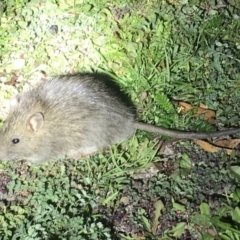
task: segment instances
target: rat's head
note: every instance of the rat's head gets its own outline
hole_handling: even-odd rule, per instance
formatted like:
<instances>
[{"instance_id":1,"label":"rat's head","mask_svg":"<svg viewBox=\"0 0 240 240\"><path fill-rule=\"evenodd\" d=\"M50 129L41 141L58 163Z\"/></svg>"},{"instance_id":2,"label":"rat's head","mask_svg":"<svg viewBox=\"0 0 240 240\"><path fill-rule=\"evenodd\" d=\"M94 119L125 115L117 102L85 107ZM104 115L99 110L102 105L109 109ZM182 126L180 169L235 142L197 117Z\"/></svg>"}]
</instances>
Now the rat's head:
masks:
<instances>
[{"instance_id":1,"label":"rat's head","mask_svg":"<svg viewBox=\"0 0 240 240\"><path fill-rule=\"evenodd\" d=\"M0 160L23 160L21 159L29 160L35 162L40 162L42 161L41 157L45 154L41 154L42 148L42 142L43 142L41 138L44 132L43 130L44 122L44 116L41 112L27 113L29 111L26 111L27 105L24 110L23 107L20 103L21 101L21 96L18 95L10 101L9 107L9 113L7 118L0 130ZM44 150L47 151L47 149Z\"/></svg>"}]
</instances>

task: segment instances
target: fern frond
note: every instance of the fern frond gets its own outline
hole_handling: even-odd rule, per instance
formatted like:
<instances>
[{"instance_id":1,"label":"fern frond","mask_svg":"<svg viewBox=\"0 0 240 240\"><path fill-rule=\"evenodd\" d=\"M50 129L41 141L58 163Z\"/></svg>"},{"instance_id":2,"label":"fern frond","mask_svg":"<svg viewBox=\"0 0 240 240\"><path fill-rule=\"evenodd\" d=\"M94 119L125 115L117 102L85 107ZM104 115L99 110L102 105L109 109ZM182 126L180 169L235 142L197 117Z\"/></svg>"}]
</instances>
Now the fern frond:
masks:
<instances>
[{"instance_id":1,"label":"fern frond","mask_svg":"<svg viewBox=\"0 0 240 240\"><path fill-rule=\"evenodd\" d=\"M155 98L156 102L167 112L175 112L175 108L171 102L170 101L168 97L162 92L160 93L158 93Z\"/></svg>"}]
</instances>

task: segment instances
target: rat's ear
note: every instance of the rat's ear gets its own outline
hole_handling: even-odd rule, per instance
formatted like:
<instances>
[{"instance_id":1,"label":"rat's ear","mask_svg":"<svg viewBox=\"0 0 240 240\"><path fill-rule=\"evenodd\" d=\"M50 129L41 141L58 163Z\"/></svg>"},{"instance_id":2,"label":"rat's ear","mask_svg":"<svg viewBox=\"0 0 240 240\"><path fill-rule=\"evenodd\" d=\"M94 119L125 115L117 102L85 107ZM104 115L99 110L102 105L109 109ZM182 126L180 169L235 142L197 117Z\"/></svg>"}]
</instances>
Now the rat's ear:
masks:
<instances>
[{"instance_id":1,"label":"rat's ear","mask_svg":"<svg viewBox=\"0 0 240 240\"><path fill-rule=\"evenodd\" d=\"M28 120L27 127L28 129L34 132L36 132L43 127L44 123L44 117L42 113L38 112L36 113L35 113L31 116L30 117Z\"/></svg>"}]
</instances>

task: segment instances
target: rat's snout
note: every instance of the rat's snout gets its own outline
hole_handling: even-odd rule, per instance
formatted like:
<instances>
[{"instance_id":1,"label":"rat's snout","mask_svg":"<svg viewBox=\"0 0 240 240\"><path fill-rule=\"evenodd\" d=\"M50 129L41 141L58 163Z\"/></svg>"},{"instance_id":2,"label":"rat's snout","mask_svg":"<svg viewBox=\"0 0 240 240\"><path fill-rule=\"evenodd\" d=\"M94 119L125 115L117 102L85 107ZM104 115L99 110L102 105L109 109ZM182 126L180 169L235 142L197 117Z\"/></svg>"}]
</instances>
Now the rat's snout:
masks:
<instances>
[{"instance_id":1,"label":"rat's snout","mask_svg":"<svg viewBox=\"0 0 240 240\"><path fill-rule=\"evenodd\" d=\"M5 161L21 160L19 159L14 155L12 154L8 154L7 152L0 149L0 161L2 161L7 160Z\"/></svg>"},{"instance_id":2,"label":"rat's snout","mask_svg":"<svg viewBox=\"0 0 240 240\"><path fill-rule=\"evenodd\" d=\"M13 154L5 149L3 146L0 146L0 161L6 160L9 161L13 160L17 160L16 158L16 154Z\"/></svg>"}]
</instances>

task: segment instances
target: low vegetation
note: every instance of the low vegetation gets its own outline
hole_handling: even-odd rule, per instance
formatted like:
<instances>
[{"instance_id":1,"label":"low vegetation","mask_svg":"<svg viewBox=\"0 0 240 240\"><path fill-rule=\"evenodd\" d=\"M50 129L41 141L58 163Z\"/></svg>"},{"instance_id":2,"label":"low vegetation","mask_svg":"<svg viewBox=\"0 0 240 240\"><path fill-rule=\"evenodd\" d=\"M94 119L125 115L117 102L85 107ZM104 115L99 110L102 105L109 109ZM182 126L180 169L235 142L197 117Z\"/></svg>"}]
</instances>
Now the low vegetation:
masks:
<instances>
[{"instance_id":1,"label":"low vegetation","mask_svg":"<svg viewBox=\"0 0 240 240\"><path fill-rule=\"evenodd\" d=\"M225 128L239 127L240 123L240 73L239 69L240 55L240 4L237 0L213 1L197 0L191 1L177 0L128 1L122 0L106 1L84 0L80 1L60 0L43 1L32 0L1 1L0 10L0 46L1 50L0 65L0 118L3 122L6 116L4 105L6 101L19 92L28 90L39 82L42 77L64 73L98 71L107 73L116 81L122 90L130 96L137 109L139 120L160 126L179 130L214 131ZM238 135L212 142L200 141L181 141L140 131L135 136L119 145L111 147L108 151L95 154L88 159L76 160L61 159L41 165L35 165L24 161L14 162L0 161L0 239L104 239L155 239L214 239L235 240L240 239L240 185L239 150L237 145L240 141Z\"/></svg>"}]
</instances>

